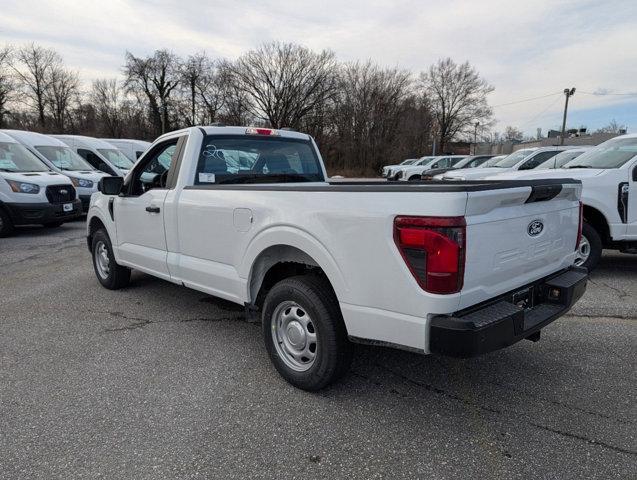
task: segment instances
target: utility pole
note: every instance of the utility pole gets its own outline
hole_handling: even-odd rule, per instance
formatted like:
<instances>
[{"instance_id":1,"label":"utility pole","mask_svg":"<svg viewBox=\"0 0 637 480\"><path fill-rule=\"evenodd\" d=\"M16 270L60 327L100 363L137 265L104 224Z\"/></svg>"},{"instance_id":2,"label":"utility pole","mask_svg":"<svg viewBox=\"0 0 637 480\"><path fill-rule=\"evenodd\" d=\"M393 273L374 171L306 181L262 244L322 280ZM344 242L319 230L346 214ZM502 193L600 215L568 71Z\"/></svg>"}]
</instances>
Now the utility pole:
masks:
<instances>
[{"instance_id":1,"label":"utility pole","mask_svg":"<svg viewBox=\"0 0 637 480\"><path fill-rule=\"evenodd\" d=\"M574 86L570 89L564 89L565 99L565 105L564 110L562 127L560 141L560 145L563 145L564 141L567 114L569 99L572 95L573 96L576 90Z\"/></svg>"},{"instance_id":2,"label":"utility pole","mask_svg":"<svg viewBox=\"0 0 637 480\"><path fill-rule=\"evenodd\" d=\"M477 145L477 130L479 126L479 122L476 122L474 126L474 154L475 156Z\"/></svg>"}]
</instances>

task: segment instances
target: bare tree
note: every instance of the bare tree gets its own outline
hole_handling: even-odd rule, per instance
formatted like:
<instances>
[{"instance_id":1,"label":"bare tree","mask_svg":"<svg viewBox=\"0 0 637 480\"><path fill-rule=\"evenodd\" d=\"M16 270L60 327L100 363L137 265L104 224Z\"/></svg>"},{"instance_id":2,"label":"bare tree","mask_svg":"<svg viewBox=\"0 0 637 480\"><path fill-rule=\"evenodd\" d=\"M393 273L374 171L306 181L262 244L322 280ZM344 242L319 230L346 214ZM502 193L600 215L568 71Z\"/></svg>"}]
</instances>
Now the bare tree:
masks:
<instances>
[{"instance_id":1,"label":"bare tree","mask_svg":"<svg viewBox=\"0 0 637 480\"><path fill-rule=\"evenodd\" d=\"M70 110L73 102L77 102L79 98L79 90L80 82L78 72L69 70L59 65L53 67L50 71L47 83L48 87L45 92L45 99L48 109L52 118L54 127L61 132L65 131L70 114Z\"/></svg>"},{"instance_id":2,"label":"bare tree","mask_svg":"<svg viewBox=\"0 0 637 480\"><path fill-rule=\"evenodd\" d=\"M626 125L620 124L613 118L607 125L596 130L595 133L605 133L618 134L622 131L626 132L627 128Z\"/></svg>"},{"instance_id":3,"label":"bare tree","mask_svg":"<svg viewBox=\"0 0 637 480\"><path fill-rule=\"evenodd\" d=\"M524 135L522 131L516 127L512 126L507 126L504 131L503 138L506 141L510 141L517 140L521 141L524 137Z\"/></svg>"},{"instance_id":4,"label":"bare tree","mask_svg":"<svg viewBox=\"0 0 637 480\"><path fill-rule=\"evenodd\" d=\"M314 52L304 47L289 43L272 42L264 45L241 56L229 67L238 89L245 93L250 103L248 107L253 115L266 121L274 128L290 127L298 129L303 118L319 106L327 102L334 93L336 84L334 74L337 64L334 54L330 51Z\"/></svg>"},{"instance_id":5,"label":"bare tree","mask_svg":"<svg viewBox=\"0 0 637 480\"><path fill-rule=\"evenodd\" d=\"M488 106L487 97L494 89L488 82L480 77L478 73L468 62L457 64L449 58L445 58L430 67L428 71L421 73L421 81L424 91L430 102L437 124L439 144L441 148L459 134L471 134L477 122L483 127L492 123L492 109Z\"/></svg>"},{"instance_id":6,"label":"bare tree","mask_svg":"<svg viewBox=\"0 0 637 480\"><path fill-rule=\"evenodd\" d=\"M338 83L338 93L335 103L333 115L337 139L334 149L337 153L336 166L352 172L374 171L391 159L396 160L398 156L396 149L399 143L399 129L402 124L408 109L407 101L411 94L411 77L409 72L396 69L382 69L370 62L364 63L346 64L341 70Z\"/></svg>"},{"instance_id":7,"label":"bare tree","mask_svg":"<svg viewBox=\"0 0 637 480\"><path fill-rule=\"evenodd\" d=\"M158 50L149 58L136 57L130 52L126 52L126 63L124 67L125 85L129 92L133 92L146 98L156 132L163 133L169 130L171 125L169 112L171 95L181 82L181 61L178 56L167 50Z\"/></svg>"},{"instance_id":8,"label":"bare tree","mask_svg":"<svg viewBox=\"0 0 637 480\"><path fill-rule=\"evenodd\" d=\"M104 133L111 137L120 137L123 135L124 125L122 112L124 105L124 92L117 79L98 79L93 82L89 98L95 110L96 116L104 131Z\"/></svg>"},{"instance_id":9,"label":"bare tree","mask_svg":"<svg viewBox=\"0 0 637 480\"><path fill-rule=\"evenodd\" d=\"M14 100L17 86L15 79L10 70L11 59L13 52L11 46L5 46L0 48L0 128L5 128L5 117L9 112L8 107L12 100Z\"/></svg>"},{"instance_id":10,"label":"bare tree","mask_svg":"<svg viewBox=\"0 0 637 480\"><path fill-rule=\"evenodd\" d=\"M39 126L42 128L46 127L47 95L51 80L53 70L62 66L62 58L53 50L39 46L32 43L17 50L12 67L19 82L24 89L25 95L37 112Z\"/></svg>"}]
</instances>

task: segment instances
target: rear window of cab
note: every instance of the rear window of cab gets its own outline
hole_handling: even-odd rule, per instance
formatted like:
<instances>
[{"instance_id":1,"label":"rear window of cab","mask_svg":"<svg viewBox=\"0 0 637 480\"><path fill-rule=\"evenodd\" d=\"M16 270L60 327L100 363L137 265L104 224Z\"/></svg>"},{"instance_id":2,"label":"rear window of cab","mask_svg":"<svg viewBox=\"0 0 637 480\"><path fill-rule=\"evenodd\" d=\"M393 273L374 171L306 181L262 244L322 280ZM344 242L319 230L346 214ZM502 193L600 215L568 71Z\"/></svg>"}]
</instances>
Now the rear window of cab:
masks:
<instances>
[{"instance_id":1,"label":"rear window of cab","mask_svg":"<svg viewBox=\"0 0 637 480\"><path fill-rule=\"evenodd\" d=\"M250 183L313 182L324 181L324 177L316 151L312 142L307 140L269 136L231 135L226 136L208 135L204 139L198 161L194 184L199 185L213 184Z\"/></svg>"}]
</instances>

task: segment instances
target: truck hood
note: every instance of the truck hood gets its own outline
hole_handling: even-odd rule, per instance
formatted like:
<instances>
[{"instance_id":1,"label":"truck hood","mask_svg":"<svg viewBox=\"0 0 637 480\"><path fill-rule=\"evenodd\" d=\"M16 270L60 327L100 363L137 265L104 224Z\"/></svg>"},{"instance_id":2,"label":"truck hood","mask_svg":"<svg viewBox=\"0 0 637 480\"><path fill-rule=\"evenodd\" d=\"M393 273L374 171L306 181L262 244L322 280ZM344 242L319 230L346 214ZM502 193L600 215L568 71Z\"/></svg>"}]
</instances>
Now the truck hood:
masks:
<instances>
[{"instance_id":1,"label":"truck hood","mask_svg":"<svg viewBox=\"0 0 637 480\"><path fill-rule=\"evenodd\" d=\"M50 185L63 185L65 184L72 185L70 179L64 175L56 172L34 172L14 173L2 172L1 176L6 179L21 182L31 183L43 187Z\"/></svg>"},{"instance_id":2,"label":"truck hood","mask_svg":"<svg viewBox=\"0 0 637 480\"><path fill-rule=\"evenodd\" d=\"M513 171L507 171L497 174L484 177L484 179L497 180L532 180L554 178L571 178L581 180L598 176L604 173L608 169L594 169L582 168L574 169L549 169L535 170Z\"/></svg>"},{"instance_id":3,"label":"truck hood","mask_svg":"<svg viewBox=\"0 0 637 480\"><path fill-rule=\"evenodd\" d=\"M506 169L495 167L482 167L484 168L479 168L459 169L447 172L441 175L443 180L468 180L481 179L491 175L497 174L499 172L503 172L508 170Z\"/></svg>"}]
</instances>

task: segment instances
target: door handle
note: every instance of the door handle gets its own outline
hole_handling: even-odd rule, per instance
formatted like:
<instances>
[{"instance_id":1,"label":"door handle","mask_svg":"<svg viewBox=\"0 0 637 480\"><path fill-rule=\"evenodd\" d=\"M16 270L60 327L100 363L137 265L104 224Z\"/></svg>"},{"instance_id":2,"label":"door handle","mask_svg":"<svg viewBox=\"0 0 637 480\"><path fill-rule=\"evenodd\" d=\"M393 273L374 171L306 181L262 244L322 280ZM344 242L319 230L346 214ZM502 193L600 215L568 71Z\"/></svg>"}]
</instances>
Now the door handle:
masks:
<instances>
[{"instance_id":1,"label":"door handle","mask_svg":"<svg viewBox=\"0 0 637 480\"><path fill-rule=\"evenodd\" d=\"M144 209L148 212L151 213L158 213L160 212L160 208L155 206L148 206Z\"/></svg>"}]
</instances>

